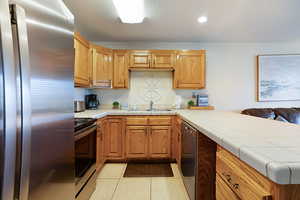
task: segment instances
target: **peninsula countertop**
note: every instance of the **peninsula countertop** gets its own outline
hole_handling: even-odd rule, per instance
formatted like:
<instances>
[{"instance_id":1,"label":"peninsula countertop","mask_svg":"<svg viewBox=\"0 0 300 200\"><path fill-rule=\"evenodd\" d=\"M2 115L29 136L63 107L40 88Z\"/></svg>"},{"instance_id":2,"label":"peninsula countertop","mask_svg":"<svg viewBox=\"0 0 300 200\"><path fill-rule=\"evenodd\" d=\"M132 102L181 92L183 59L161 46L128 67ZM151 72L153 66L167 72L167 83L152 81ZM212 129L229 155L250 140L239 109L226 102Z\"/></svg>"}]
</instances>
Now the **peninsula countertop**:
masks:
<instances>
[{"instance_id":1,"label":"peninsula countertop","mask_svg":"<svg viewBox=\"0 0 300 200\"><path fill-rule=\"evenodd\" d=\"M162 111L137 111L115 110L91 110L80 113L76 113L74 117L83 118L100 118L109 115L179 115L184 120L188 122L209 138L238 157L252 167L276 183L281 184L300 184L300 126L293 124L239 114L233 112L211 111L184 110Z\"/></svg>"}]
</instances>

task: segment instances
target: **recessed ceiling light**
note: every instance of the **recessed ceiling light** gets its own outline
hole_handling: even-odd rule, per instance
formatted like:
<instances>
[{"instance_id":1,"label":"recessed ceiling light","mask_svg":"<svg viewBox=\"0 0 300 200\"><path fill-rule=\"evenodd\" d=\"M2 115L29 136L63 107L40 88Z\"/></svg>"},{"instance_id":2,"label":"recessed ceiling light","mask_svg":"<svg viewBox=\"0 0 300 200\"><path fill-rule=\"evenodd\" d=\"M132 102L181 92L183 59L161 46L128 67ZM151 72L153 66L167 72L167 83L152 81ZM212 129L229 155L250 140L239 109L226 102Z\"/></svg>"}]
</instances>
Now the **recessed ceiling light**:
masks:
<instances>
[{"instance_id":1,"label":"recessed ceiling light","mask_svg":"<svg viewBox=\"0 0 300 200\"><path fill-rule=\"evenodd\" d=\"M114 5L122 22L125 23L142 23L144 18L144 0L132 0L128 1L124 0L113 0Z\"/></svg>"},{"instance_id":2,"label":"recessed ceiling light","mask_svg":"<svg viewBox=\"0 0 300 200\"><path fill-rule=\"evenodd\" d=\"M198 18L198 22L202 24L207 22L208 20L207 16L202 16Z\"/></svg>"}]
</instances>

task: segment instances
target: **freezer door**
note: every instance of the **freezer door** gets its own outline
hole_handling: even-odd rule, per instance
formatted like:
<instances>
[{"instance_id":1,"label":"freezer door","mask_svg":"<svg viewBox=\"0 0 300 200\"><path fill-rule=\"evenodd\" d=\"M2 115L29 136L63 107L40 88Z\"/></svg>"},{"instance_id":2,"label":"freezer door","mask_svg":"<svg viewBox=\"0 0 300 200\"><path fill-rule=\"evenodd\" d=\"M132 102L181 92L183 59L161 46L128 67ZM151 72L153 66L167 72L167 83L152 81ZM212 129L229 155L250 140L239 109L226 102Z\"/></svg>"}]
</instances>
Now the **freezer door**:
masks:
<instances>
[{"instance_id":1,"label":"freezer door","mask_svg":"<svg viewBox=\"0 0 300 200\"><path fill-rule=\"evenodd\" d=\"M13 59L13 45L9 11L8 0L1 0L0 3L0 174L0 199L11 200L13 199L14 192L15 166L16 144L16 81L14 64Z\"/></svg>"},{"instance_id":2,"label":"freezer door","mask_svg":"<svg viewBox=\"0 0 300 200\"><path fill-rule=\"evenodd\" d=\"M17 174L20 178L18 183L20 187L19 192L16 188L17 196L22 200L73 200L75 197L74 174L74 140L73 131L74 127L73 122L73 94L74 88L73 77L74 59L73 26L74 26L72 16L61 0L33 0L29 1L19 0L14 0L9 3L16 5L15 13L16 25L16 32L14 41L18 41L16 57L16 61L20 67L20 76L23 81L23 67L28 63L30 67L30 94L29 98L31 103L31 136L22 129L22 133L20 137L22 142L19 153L19 157L22 161L17 162ZM25 119L29 113L23 110L27 108L28 104L23 101L27 99L22 91L21 115L23 122L22 128L29 121ZM24 81L21 90L29 84ZM28 56L26 56L26 48L29 48ZM25 57L30 57L27 61Z\"/></svg>"}]
</instances>

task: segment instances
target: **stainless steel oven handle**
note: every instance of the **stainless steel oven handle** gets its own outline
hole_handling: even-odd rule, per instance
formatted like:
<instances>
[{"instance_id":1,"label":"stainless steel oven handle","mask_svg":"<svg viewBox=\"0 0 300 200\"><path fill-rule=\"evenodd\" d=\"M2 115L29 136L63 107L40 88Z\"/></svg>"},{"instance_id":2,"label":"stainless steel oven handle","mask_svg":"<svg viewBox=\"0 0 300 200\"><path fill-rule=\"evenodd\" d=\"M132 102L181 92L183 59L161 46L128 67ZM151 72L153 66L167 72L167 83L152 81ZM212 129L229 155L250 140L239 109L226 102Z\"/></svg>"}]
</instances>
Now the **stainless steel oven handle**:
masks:
<instances>
[{"instance_id":1,"label":"stainless steel oven handle","mask_svg":"<svg viewBox=\"0 0 300 200\"><path fill-rule=\"evenodd\" d=\"M75 136L75 141L77 141L84 137L85 137L93 132L97 129L97 125L95 124L92 125L92 126L85 131L82 132L76 135Z\"/></svg>"}]
</instances>

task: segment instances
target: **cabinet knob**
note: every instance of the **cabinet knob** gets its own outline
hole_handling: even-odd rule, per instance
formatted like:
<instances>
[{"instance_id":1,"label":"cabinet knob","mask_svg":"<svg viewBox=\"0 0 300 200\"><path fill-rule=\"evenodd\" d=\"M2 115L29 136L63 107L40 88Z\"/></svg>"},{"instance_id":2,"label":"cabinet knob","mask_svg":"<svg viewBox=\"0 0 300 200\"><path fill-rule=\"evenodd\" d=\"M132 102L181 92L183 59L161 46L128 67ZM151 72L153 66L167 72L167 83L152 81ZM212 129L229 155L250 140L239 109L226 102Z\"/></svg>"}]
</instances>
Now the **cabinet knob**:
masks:
<instances>
[{"instance_id":1,"label":"cabinet knob","mask_svg":"<svg viewBox=\"0 0 300 200\"><path fill-rule=\"evenodd\" d=\"M227 173L223 172L222 175L225 176L225 177L227 181L233 188L237 190L238 188L239 190L239 184L235 183L233 183L232 178L230 174L225 174Z\"/></svg>"},{"instance_id":2,"label":"cabinet knob","mask_svg":"<svg viewBox=\"0 0 300 200\"><path fill-rule=\"evenodd\" d=\"M235 184L233 185L234 189L239 189L239 184Z\"/></svg>"}]
</instances>

